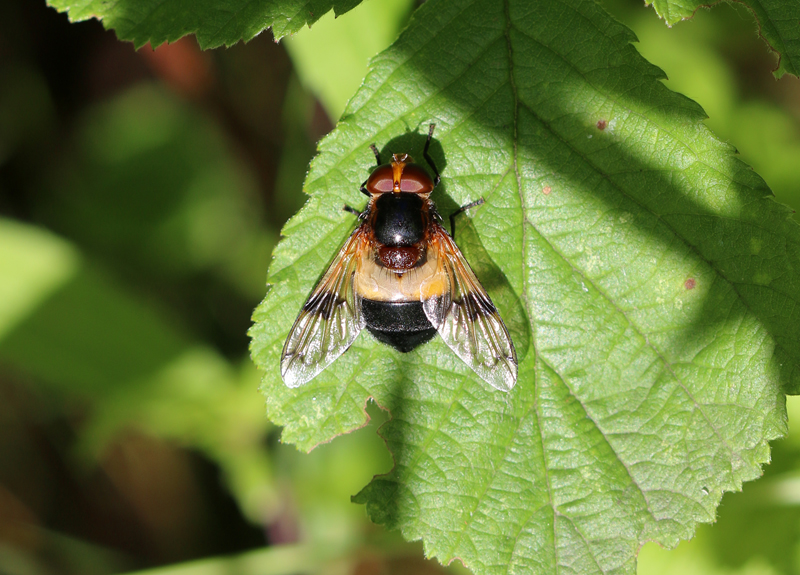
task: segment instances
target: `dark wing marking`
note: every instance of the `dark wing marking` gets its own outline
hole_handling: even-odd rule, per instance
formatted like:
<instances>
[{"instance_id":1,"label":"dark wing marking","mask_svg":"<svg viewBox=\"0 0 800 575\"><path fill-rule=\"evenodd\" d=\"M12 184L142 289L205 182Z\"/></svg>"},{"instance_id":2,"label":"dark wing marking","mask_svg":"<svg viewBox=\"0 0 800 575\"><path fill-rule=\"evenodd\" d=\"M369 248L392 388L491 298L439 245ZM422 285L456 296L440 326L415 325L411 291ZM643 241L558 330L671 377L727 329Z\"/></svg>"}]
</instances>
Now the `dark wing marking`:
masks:
<instances>
[{"instance_id":1,"label":"dark wing marking","mask_svg":"<svg viewBox=\"0 0 800 575\"><path fill-rule=\"evenodd\" d=\"M453 240L438 224L429 245L437 250L442 273L446 275L450 289L434 290L427 296L423 290L423 305L426 315L447 345L454 352L487 383L502 391L510 391L516 383L518 370L515 348L508 332L494 305Z\"/></svg>"},{"instance_id":2,"label":"dark wing marking","mask_svg":"<svg viewBox=\"0 0 800 575\"><path fill-rule=\"evenodd\" d=\"M360 301L354 290L354 277L360 251L367 248L364 228L360 227L355 230L334 259L300 312L286 340L281 357L281 374L287 386L295 388L311 380L348 349L364 326Z\"/></svg>"}]
</instances>

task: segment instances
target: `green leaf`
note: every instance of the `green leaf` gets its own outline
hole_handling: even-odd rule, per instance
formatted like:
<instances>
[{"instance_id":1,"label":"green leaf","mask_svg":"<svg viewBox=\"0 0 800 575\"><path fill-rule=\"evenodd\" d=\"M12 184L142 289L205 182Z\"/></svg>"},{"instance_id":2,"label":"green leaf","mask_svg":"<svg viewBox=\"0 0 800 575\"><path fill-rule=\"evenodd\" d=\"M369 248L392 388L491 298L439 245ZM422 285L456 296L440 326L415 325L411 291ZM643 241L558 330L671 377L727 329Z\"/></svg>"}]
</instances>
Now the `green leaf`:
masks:
<instances>
[{"instance_id":1,"label":"green leaf","mask_svg":"<svg viewBox=\"0 0 800 575\"><path fill-rule=\"evenodd\" d=\"M778 57L778 65L774 73L777 79L788 73L800 76L800 3L795 1L775 0L742 0L737 3L748 7L756 21L758 33ZM646 4L652 4L658 14L670 26L682 20L691 18L700 7L707 8L710 4L701 0L646 0Z\"/></svg>"},{"instance_id":2,"label":"green leaf","mask_svg":"<svg viewBox=\"0 0 800 575\"><path fill-rule=\"evenodd\" d=\"M0 222L0 274L4 281L0 285L0 342L16 329L31 314L55 292L68 283L77 275L80 264L78 253L64 242L60 242L39 230L35 230L3 218Z\"/></svg>"},{"instance_id":3,"label":"green leaf","mask_svg":"<svg viewBox=\"0 0 800 575\"><path fill-rule=\"evenodd\" d=\"M158 312L119 288L103 273L88 264L74 246L48 232L0 218L0 272L5 280L0 308L0 360L57 387L68 389L76 395L95 396L119 392L126 387L133 387L149 375L174 361L186 349L184 335L168 328Z\"/></svg>"},{"instance_id":4,"label":"green leaf","mask_svg":"<svg viewBox=\"0 0 800 575\"><path fill-rule=\"evenodd\" d=\"M295 33L307 24L311 25L332 9L337 16L345 13L360 3L360 0L271 0L264 2L254 2L247 0L121 0L114 2L103 0L48 0L48 4L60 11L69 13L70 21L77 22L95 18L102 21L105 29L114 29L119 39L130 41L138 48L148 43L155 47L165 42L173 42L188 34L195 34L202 49L233 45L240 41L248 41L269 27L276 41L286 35Z\"/></svg>"},{"instance_id":5,"label":"green leaf","mask_svg":"<svg viewBox=\"0 0 800 575\"><path fill-rule=\"evenodd\" d=\"M419 9L395 45L372 61L371 71L334 132L324 139L305 184L311 200L285 227L270 270L271 291L254 314L252 356L262 370L269 417L284 427L283 440L306 450L366 424L365 403L373 397L392 417L380 430L396 462L391 474L377 477L357 496L374 520L424 541L426 552L446 563L458 557L475 573L634 572L636 551L648 540L670 547L691 536L698 522L712 522L722 494L758 476L769 457L768 441L786 432L783 390L797 391L800 380L799 231L786 208L775 203L767 186L702 124L704 113L696 104L662 86L663 74L636 54L632 34L591 1L519 2L430 0ZM399 354L361 334L349 351L304 387L289 389L280 380L279 359L284 339L306 297L355 224L341 205L363 206L358 188L375 162L367 146L375 141L383 153L406 151L419 158L429 121L437 124L432 153L444 179L433 195L443 216L481 196L487 203L462 217L456 239L507 323L520 359L519 383L508 395L481 382L438 338L408 354Z\"/></svg>"},{"instance_id":6,"label":"green leaf","mask_svg":"<svg viewBox=\"0 0 800 575\"><path fill-rule=\"evenodd\" d=\"M224 573L235 573L241 575L286 575L302 572L317 572L324 566L326 560L330 561L330 557L319 554L314 547L305 545L281 545L248 552L228 557L213 557L175 564L164 567L133 572L127 575L218 575Z\"/></svg>"}]
</instances>

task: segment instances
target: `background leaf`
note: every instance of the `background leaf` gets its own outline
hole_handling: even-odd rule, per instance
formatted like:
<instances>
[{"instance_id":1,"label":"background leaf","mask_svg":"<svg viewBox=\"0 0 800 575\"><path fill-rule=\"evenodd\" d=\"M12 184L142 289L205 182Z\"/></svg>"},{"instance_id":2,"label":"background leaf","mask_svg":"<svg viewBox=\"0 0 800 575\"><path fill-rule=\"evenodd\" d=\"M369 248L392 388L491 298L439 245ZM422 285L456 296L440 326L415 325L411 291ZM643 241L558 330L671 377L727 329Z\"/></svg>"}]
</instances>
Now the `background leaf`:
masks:
<instances>
[{"instance_id":1,"label":"background leaf","mask_svg":"<svg viewBox=\"0 0 800 575\"><path fill-rule=\"evenodd\" d=\"M781 78L786 72L796 76L800 74L800 3L777 0L746 0L737 3L748 7L756 21L758 33L778 57L778 65L774 72L776 78ZM661 18L670 26L684 19L692 17L699 8L707 8L710 4L697 0L652 0L652 4Z\"/></svg>"},{"instance_id":2,"label":"background leaf","mask_svg":"<svg viewBox=\"0 0 800 575\"><path fill-rule=\"evenodd\" d=\"M329 13L314 25L313 33L309 28L285 39L283 43L289 53L303 83L318 96L331 118L339 118L348 100L357 89L366 73L369 58L388 47L394 40L413 9L412 3L408 0L385 0L380 3L372 2L363 2L342 18L335 18Z\"/></svg>"},{"instance_id":3,"label":"background leaf","mask_svg":"<svg viewBox=\"0 0 800 575\"><path fill-rule=\"evenodd\" d=\"M200 2L189 0L121 0L111 3L101 0L52 0L48 4L61 11L68 11L71 21L77 22L93 18L101 20L106 28L115 30L119 39L133 42L137 48L149 43L154 47L166 42L173 42L188 34L196 34L199 44L203 49L232 45L240 41L248 41L270 27L276 40L315 22L332 8L337 16L360 4L360 0L278 0L266 2L251 2L247 0L207 0Z\"/></svg>"},{"instance_id":4,"label":"background leaf","mask_svg":"<svg viewBox=\"0 0 800 575\"><path fill-rule=\"evenodd\" d=\"M382 431L396 463L392 472L375 480L357 496L374 520L401 529L407 538L423 538L427 552L446 563L457 557L477 573L528 571L633 572L637 549L651 539L670 547L693 533L696 523L712 521L721 493L757 476L769 455L767 441L785 432L782 390L798 386L797 319L785 311L796 309L798 229L761 180L703 127L701 108L661 86L662 73L641 59L630 44L633 35L594 4L577 0L551 3L427 2L391 49L376 58L362 88L351 101L338 128L324 140L305 184L312 200L286 226L269 274L273 287L254 317L252 356L265 373L264 386L270 418L285 427L283 439L306 450L365 424L365 404L371 396L392 415ZM367 145L375 141L384 153L407 150L419 158L427 122L438 122L433 153L444 179L435 196L443 215L478 196L487 199L456 237L506 320L520 356L520 382L508 396L487 388L437 340L403 357L361 335L351 350L307 386L291 391L280 382L278 357L288 329L308 293L354 224L340 206L357 201L357 187L372 165Z\"/></svg>"}]
</instances>

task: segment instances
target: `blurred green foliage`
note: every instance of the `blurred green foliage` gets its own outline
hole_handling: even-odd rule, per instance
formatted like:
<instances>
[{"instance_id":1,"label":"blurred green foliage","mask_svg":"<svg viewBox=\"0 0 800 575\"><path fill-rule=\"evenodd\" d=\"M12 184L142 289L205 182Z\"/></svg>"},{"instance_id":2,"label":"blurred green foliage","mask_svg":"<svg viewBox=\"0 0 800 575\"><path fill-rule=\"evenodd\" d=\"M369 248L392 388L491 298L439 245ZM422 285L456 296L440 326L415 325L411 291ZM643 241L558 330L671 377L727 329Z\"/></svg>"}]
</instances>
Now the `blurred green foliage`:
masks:
<instances>
[{"instance_id":1,"label":"blurred green foliage","mask_svg":"<svg viewBox=\"0 0 800 575\"><path fill-rule=\"evenodd\" d=\"M13 0L0 8L0 342L0 572L12 574L107 574L185 562L153 572L190 575L226 573L435 573L442 569L421 559L421 548L367 523L363 507L348 501L374 474L387 472L393 463L375 430L386 416L372 408L370 426L304 456L278 442L279 431L266 422L256 374L248 359L246 334L252 309L262 296L270 254L283 223L303 202L302 181L318 140L331 126L360 81L369 58L391 41L410 13L410 3L398 0L385 9L370 1L335 21L329 16L278 47L265 35L222 52L201 53L192 40L138 53L93 22L70 26L66 17L35 3ZM708 126L736 147L786 204L800 207L800 82L791 76L773 80L774 57L756 36L749 12L725 4L669 29L638 2L608 1L608 8L639 35L641 53L668 73L667 86L698 101L709 114ZM697 537L671 553L646 545L640 557L640 573L800 573L799 440L794 434L777 444L765 478L724 499L717 524L700 528ZM789 412L792 424L800 420L800 406L792 399ZM331 47L321 59L319 45Z\"/></svg>"},{"instance_id":2,"label":"blurred green foliage","mask_svg":"<svg viewBox=\"0 0 800 575\"><path fill-rule=\"evenodd\" d=\"M351 95L356 91L367 71L368 58L376 54L391 43L405 23L413 8L411 0L386 0L382 2L365 2L356 9L334 19L334 12L329 12L313 25L313 29L303 29L283 42L301 79L308 88L317 95L331 118L338 119Z\"/></svg>"}]
</instances>

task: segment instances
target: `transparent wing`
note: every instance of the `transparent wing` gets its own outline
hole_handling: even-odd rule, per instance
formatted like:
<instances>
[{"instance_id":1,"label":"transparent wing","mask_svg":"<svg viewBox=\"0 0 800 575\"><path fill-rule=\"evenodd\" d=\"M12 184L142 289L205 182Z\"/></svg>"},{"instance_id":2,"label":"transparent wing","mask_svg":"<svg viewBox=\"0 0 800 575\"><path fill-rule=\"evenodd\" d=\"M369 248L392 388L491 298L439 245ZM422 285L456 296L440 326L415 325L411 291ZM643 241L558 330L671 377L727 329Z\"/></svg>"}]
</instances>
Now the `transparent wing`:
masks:
<instances>
[{"instance_id":1,"label":"transparent wing","mask_svg":"<svg viewBox=\"0 0 800 575\"><path fill-rule=\"evenodd\" d=\"M438 230L433 235L428 247L438 251L439 264L449 283L449 290L427 290L431 293L423 298L423 305L426 315L447 345L471 368L485 381L499 390L510 391L516 383L518 370L515 348L510 336L494 305L453 240L442 227L438 226Z\"/></svg>"},{"instance_id":2,"label":"transparent wing","mask_svg":"<svg viewBox=\"0 0 800 575\"><path fill-rule=\"evenodd\" d=\"M334 259L300 312L286 340L281 357L281 373L286 386L297 387L311 380L348 349L364 326L360 304L354 290L354 276L360 251L367 248L364 230L360 226L353 233Z\"/></svg>"}]
</instances>

